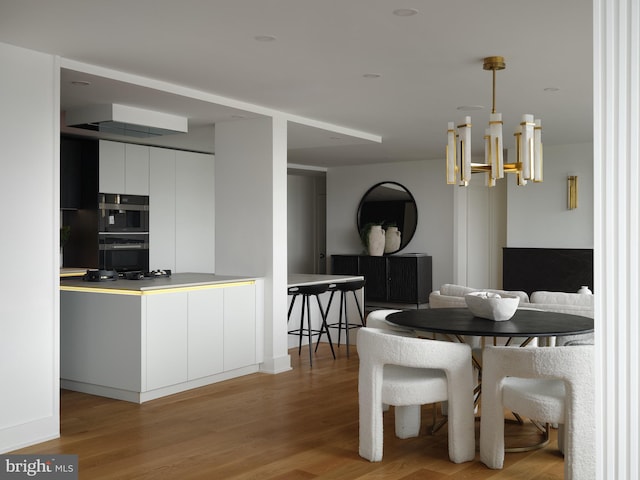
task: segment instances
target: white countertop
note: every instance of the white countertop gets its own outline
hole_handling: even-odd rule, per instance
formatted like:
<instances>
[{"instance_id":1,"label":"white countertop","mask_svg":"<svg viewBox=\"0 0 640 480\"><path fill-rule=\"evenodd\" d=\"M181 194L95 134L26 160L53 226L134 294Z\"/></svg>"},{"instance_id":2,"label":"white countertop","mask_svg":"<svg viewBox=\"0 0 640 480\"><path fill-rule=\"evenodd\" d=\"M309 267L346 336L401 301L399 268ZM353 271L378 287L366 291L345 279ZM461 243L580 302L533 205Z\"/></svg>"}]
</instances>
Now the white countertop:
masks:
<instances>
[{"instance_id":1,"label":"white countertop","mask_svg":"<svg viewBox=\"0 0 640 480\"><path fill-rule=\"evenodd\" d=\"M364 276L352 275L334 275L312 274L288 274L288 287L335 283L342 283L352 281L363 280Z\"/></svg>"},{"instance_id":2,"label":"white countertop","mask_svg":"<svg viewBox=\"0 0 640 480\"><path fill-rule=\"evenodd\" d=\"M119 279L114 281L92 282L83 281L80 277L67 277L61 282L60 291L97 291L117 293L122 292L140 293L165 290L169 289L194 287L251 281L255 281L256 277L251 277L197 273L175 273L170 277L147 278L140 280ZM288 287L336 283L342 283L352 281L363 280L364 276L354 275L332 275L310 274L288 274Z\"/></svg>"},{"instance_id":3,"label":"white countertop","mask_svg":"<svg viewBox=\"0 0 640 480\"><path fill-rule=\"evenodd\" d=\"M78 279L66 279L61 282L60 291L93 291L107 293L119 293L142 294L146 292L152 292L180 288L187 288L256 281L256 277L247 277L198 273L176 273L169 277L160 277L137 280L120 279L113 281L93 282L89 282Z\"/></svg>"}]
</instances>

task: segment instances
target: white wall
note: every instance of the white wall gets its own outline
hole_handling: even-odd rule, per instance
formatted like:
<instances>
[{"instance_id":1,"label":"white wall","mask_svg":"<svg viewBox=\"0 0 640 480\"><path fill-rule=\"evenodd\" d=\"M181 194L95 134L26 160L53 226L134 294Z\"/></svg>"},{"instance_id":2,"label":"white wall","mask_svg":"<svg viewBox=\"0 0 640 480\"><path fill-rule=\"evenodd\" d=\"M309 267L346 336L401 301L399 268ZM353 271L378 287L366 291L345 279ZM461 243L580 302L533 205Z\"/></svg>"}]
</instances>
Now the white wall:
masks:
<instances>
[{"instance_id":1,"label":"white wall","mask_svg":"<svg viewBox=\"0 0 640 480\"><path fill-rule=\"evenodd\" d=\"M331 254L359 254L363 251L357 229L357 208L362 197L370 187L377 183L385 181L395 181L405 186L412 194L416 200L418 213L418 223L415 235L406 248L398 253L425 253L433 257L433 285L435 289L444 283L451 283L453 279L453 199L455 187L446 184L444 165L444 161L423 161L421 162L402 162L355 167L350 166L330 168L327 173L327 257L329 262Z\"/></svg>"},{"instance_id":2,"label":"white wall","mask_svg":"<svg viewBox=\"0 0 640 480\"><path fill-rule=\"evenodd\" d=\"M593 248L594 242L593 178L593 143L575 144L577 145L544 146L544 181L540 183L529 182L526 186L518 187L510 177L508 187L507 234L507 247L572 248ZM567 210L567 179L569 175L578 175L578 209ZM510 159L513 152L509 151Z\"/></svg>"},{"instance_id":3,"label":"white wall","mask_svg":"<svg viewBox=\"0 0 640 480\"><path fill-rule=\"evenodd\" d=\"M1 270L0 283L0 453L59 436L59 214L59 69L56 59L51 56L0 44L0 106L0 146L1 150L0 199L3 205L3 225L0 255Z\"/></svg>"}]
</instances>

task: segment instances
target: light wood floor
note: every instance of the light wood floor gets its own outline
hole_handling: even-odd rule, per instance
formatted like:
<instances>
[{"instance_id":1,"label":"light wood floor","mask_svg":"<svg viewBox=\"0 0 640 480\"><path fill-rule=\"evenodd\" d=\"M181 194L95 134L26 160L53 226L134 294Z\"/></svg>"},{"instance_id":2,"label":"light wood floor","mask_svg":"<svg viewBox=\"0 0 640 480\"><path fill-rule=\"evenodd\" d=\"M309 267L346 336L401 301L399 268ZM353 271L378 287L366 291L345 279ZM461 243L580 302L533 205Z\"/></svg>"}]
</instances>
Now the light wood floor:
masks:
<instances>
[{"instance_id":1,"label":"light wood floor","mask_svg":"<svg viewBox=\"0 0 640 480\"><path fill-rule=\"evenodd\" d=\"M563 479L563 459L553 445L531 453L507 453L504 470L489 470L478 460L457 465L448 460L446 427L432 436L425 433L416 439L401 440L394 438L392 409L385 414L384 460L378 463L371 463L358 456L357 356L354 346L347 360L344 345L339 348L338 359L334 361L326 345L321 345L311 370L305 347L299 358L296 350L291 350L293 370L279 375L255 374L182 393L140 405L67 391L61 391L61 438L24 449L14 453L57 453L78 454L80 480L120 479L252 479L260 480L349 479L524 479ZM524 427L513 426L507 442L514 443ZM422 423L425 431L432 416L426 406Z\"/></svg>"}]
</instances>

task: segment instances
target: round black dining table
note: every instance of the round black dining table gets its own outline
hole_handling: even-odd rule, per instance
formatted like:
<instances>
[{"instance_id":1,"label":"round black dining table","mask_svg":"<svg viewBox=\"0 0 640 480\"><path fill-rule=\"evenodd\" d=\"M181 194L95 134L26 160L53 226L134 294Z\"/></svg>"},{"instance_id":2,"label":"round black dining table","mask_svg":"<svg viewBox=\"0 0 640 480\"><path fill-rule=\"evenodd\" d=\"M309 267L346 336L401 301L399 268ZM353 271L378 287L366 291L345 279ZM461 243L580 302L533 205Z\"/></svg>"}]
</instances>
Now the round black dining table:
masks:
<instances>
[{"instance_id":1,"label":"round black dining table","mask_svg":"<svg viewBox=\"0 0 640 480\"><path fill-rule=\"evenodd\" d=\"M594 324L593 319L583 316L554 312L529 309L518 309L510 320L502 321L495 321L474 316L468 308L441 308L437 309L428 309L406 310L388 315L385 319L390 322L402 326L430 332L457 335L490 336L499 337L545 337L574 335L590 333L594 331Z\"/></svg>"},{"instance_id":2,"label":"round black dining table","mask_svg":"<svg viewBox=\"0 0 640 480\"><path fill-rule=\"evenodd\" d=\"M536 337L549 337L586 334L594 331L594 324L593 319L587 317L562 313L529 309L518 309L511 319L504 321L497 321L476 317L468 308L439 308L432 309L404 310L387 316L386 320L392 323L420 331L452 335L456 336L460 342L464 342L463 336L527 338L520 346L525 346ZM523 447L506 447L505 452L520 452L540 448L549 442L548 424L545 428L542 441L534 445ZM479 401L482 387L482 362L473 354L472 359L473 363L479 372L478 383L474 389L474 405ZM521 418L515 414L518 421L522 423Z\"/></svg>"}]
</instances>

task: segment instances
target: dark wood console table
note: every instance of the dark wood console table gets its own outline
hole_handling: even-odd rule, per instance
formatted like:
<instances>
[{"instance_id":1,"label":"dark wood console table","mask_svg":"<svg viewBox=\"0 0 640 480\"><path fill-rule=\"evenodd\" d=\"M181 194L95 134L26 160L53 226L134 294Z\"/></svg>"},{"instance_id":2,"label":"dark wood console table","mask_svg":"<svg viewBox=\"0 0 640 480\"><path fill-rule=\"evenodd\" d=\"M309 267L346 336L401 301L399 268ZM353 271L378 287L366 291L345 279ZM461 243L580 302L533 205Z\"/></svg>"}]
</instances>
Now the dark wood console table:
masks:
<instances>
[{"instance_id":1,"label":"dark wood console table","mask_svg":"<svg viewBox=\"0 0 640 480\"><path fill-rule=\"evenodd\" d=\"M363 275L366 281L365 292L365 299L366 303L377 302L416 304L427 303L432 289L432 257L425 254L406 254L402 255L378 256L358 255L332 255L332 273L336 275Z\"/></svg>"}]
</instances>

